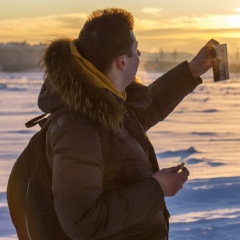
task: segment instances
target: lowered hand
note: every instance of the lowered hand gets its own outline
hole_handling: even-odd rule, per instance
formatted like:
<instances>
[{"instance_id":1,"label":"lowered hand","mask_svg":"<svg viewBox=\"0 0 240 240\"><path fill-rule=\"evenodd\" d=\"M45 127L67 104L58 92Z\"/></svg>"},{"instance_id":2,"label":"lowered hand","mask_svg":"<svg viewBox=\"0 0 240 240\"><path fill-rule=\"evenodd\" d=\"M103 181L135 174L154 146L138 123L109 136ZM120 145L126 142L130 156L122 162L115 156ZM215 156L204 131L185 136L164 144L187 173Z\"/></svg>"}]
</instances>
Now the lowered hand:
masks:
<instances>
[{"instance_id":1,"label":"lowered hand","mask_svg":"<svg viewBox=\"0 0 240 240\"><path fill-rule=\"evenodd\" d=\"M183 171L178 171L181 169L181 165L177 165L179 166L168 168L166 168L162 169L154 174L153 175L152 177L156 179L156 180L160 185L164 194L164 196L173 196L182 188L184 183L188 180L189 172L187 168L185 167L181 170Z\"/></svg>"}]
</instances>

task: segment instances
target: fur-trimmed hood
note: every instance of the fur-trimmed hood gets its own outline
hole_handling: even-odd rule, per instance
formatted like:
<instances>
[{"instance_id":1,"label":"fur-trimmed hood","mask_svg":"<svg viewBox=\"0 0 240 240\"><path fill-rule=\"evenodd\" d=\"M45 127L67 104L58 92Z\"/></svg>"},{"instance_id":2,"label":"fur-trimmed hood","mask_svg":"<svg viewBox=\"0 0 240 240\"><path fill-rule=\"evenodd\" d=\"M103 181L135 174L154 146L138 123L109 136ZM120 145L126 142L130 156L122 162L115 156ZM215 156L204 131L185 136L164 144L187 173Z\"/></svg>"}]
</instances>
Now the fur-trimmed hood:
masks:
<instances>
[{"instance_id":1,"label":"fur-trimmed hood","mask_svg":"<svg viewBox=\"0 0 240 240\"><path fill-rule=\"evenodd\" d=\"M124 111L124 100L117 96L107 89L95 87L92 81L91 76L80 68L70 51L70 39L58 39L60 40L53 41L45 50L42 57L42 63L46 78L39 97L39 106L42 111L47 112L51 112L60 107L64 106L71 110L89 118L92 121L107 127L110 129L115 131L120 129L123 121Z\"/></svg>"}]
</instances>

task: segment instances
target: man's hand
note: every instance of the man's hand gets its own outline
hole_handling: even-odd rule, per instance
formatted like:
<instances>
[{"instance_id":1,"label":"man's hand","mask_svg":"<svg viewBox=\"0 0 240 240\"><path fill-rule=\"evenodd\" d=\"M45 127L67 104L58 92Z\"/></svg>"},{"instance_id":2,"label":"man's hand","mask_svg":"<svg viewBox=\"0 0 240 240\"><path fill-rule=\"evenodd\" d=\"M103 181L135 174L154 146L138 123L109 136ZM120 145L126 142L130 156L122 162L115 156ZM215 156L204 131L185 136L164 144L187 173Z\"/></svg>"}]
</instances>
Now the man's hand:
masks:
<instances>
[{"instance_id":1,"label":"man's hand","mask_svg":"<svg viewBox=\"0 0 240 240\"><path fill-rule=\"evenodd\" d=\"M182 171L178 172L181 168L181 165L177 165L179 166L169 168L165 168L155 173L152 177L156 179L156 180L160 185L164 194L164 196L173 196L182 188L184 183L188 180L189 172L186 167L183 167Z\"/></svg>"},{"instance_id":2,"label":"man's hand","mask_svg":"<svg viewBox=\"0 0 240 240\"><path fill-rule=\"evenodd\" d=\"M218 61L214 56L213 52L214 50L214 46L219 44L220 43L213 39L212 39L207 42L207 43L198 53L189 63L189 68L191 73L194 78L200 77L203 74L208 71L208 69L218 62Z\"/></svg>"}]
</instances>

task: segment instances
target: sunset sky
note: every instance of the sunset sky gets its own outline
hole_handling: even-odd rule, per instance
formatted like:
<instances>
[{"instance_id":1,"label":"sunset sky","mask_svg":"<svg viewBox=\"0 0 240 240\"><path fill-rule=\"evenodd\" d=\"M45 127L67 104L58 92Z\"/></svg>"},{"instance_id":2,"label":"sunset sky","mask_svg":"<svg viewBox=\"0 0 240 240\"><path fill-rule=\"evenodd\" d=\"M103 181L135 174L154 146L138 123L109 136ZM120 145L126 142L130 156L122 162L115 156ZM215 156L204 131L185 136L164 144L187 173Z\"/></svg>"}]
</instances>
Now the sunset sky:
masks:
<instances>
[{"instance_id":1,"label":"sunset sky","mask_svg":"<svg viewBox=\"0 0 240 240\"><path fill-rule=\"evenodd\" d=\"M26 41L31 44L45 43L56 38L59 34L73 38L77 38L79 32L88 15L94 10L109 7L120 7L128 10L135 16L135 34L139 43L139 47L141 51L150 51L152 52L161 50L166 51L186 51L192 53L196 53L209 39L213 38L222 43L228 43L228 51L235 52L240 50L240 0L154 0L54 0L43 0L39 1L31 0L0 0L0 42L4 43L12 41L19 42Z\"/></svg>"}]
</instances>

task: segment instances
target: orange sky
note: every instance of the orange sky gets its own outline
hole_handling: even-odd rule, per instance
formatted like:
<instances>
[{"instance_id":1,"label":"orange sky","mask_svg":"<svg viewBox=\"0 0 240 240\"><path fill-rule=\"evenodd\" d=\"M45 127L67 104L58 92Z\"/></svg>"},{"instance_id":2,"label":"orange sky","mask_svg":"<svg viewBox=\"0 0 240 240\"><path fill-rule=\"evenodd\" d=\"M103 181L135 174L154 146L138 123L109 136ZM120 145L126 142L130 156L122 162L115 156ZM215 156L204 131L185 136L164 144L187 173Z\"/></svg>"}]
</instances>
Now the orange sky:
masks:
<instances>
[{"instance_id":1,"label":"orange sky","mask_svg":"<svg viewBox=\"0 0 240 240\"><path fill-rule=\"evenodd\" d=\"M89 13L97 9L109 7L122 7L132 12L135 17L135 33L139 43L140 50L145 51L158 51L162 49L165 51L186 51L194 53L212 37L222 43L227 43L230 52L235 52L240 50L240 0L234 0L223 1L219 0L183 0L179 1L169 0L168 1L162 0L157 1L153 0L127 0L103 0L99 1L87 0L57 0L59 1L47 0L38 1L30 0L0 0L0 42L16 41L17 42L26 41L32 44L42 42L44 43L55 38L58 35L68 36L73 38L77 37L80 29Z\"/></svg>"}]
</instances>

